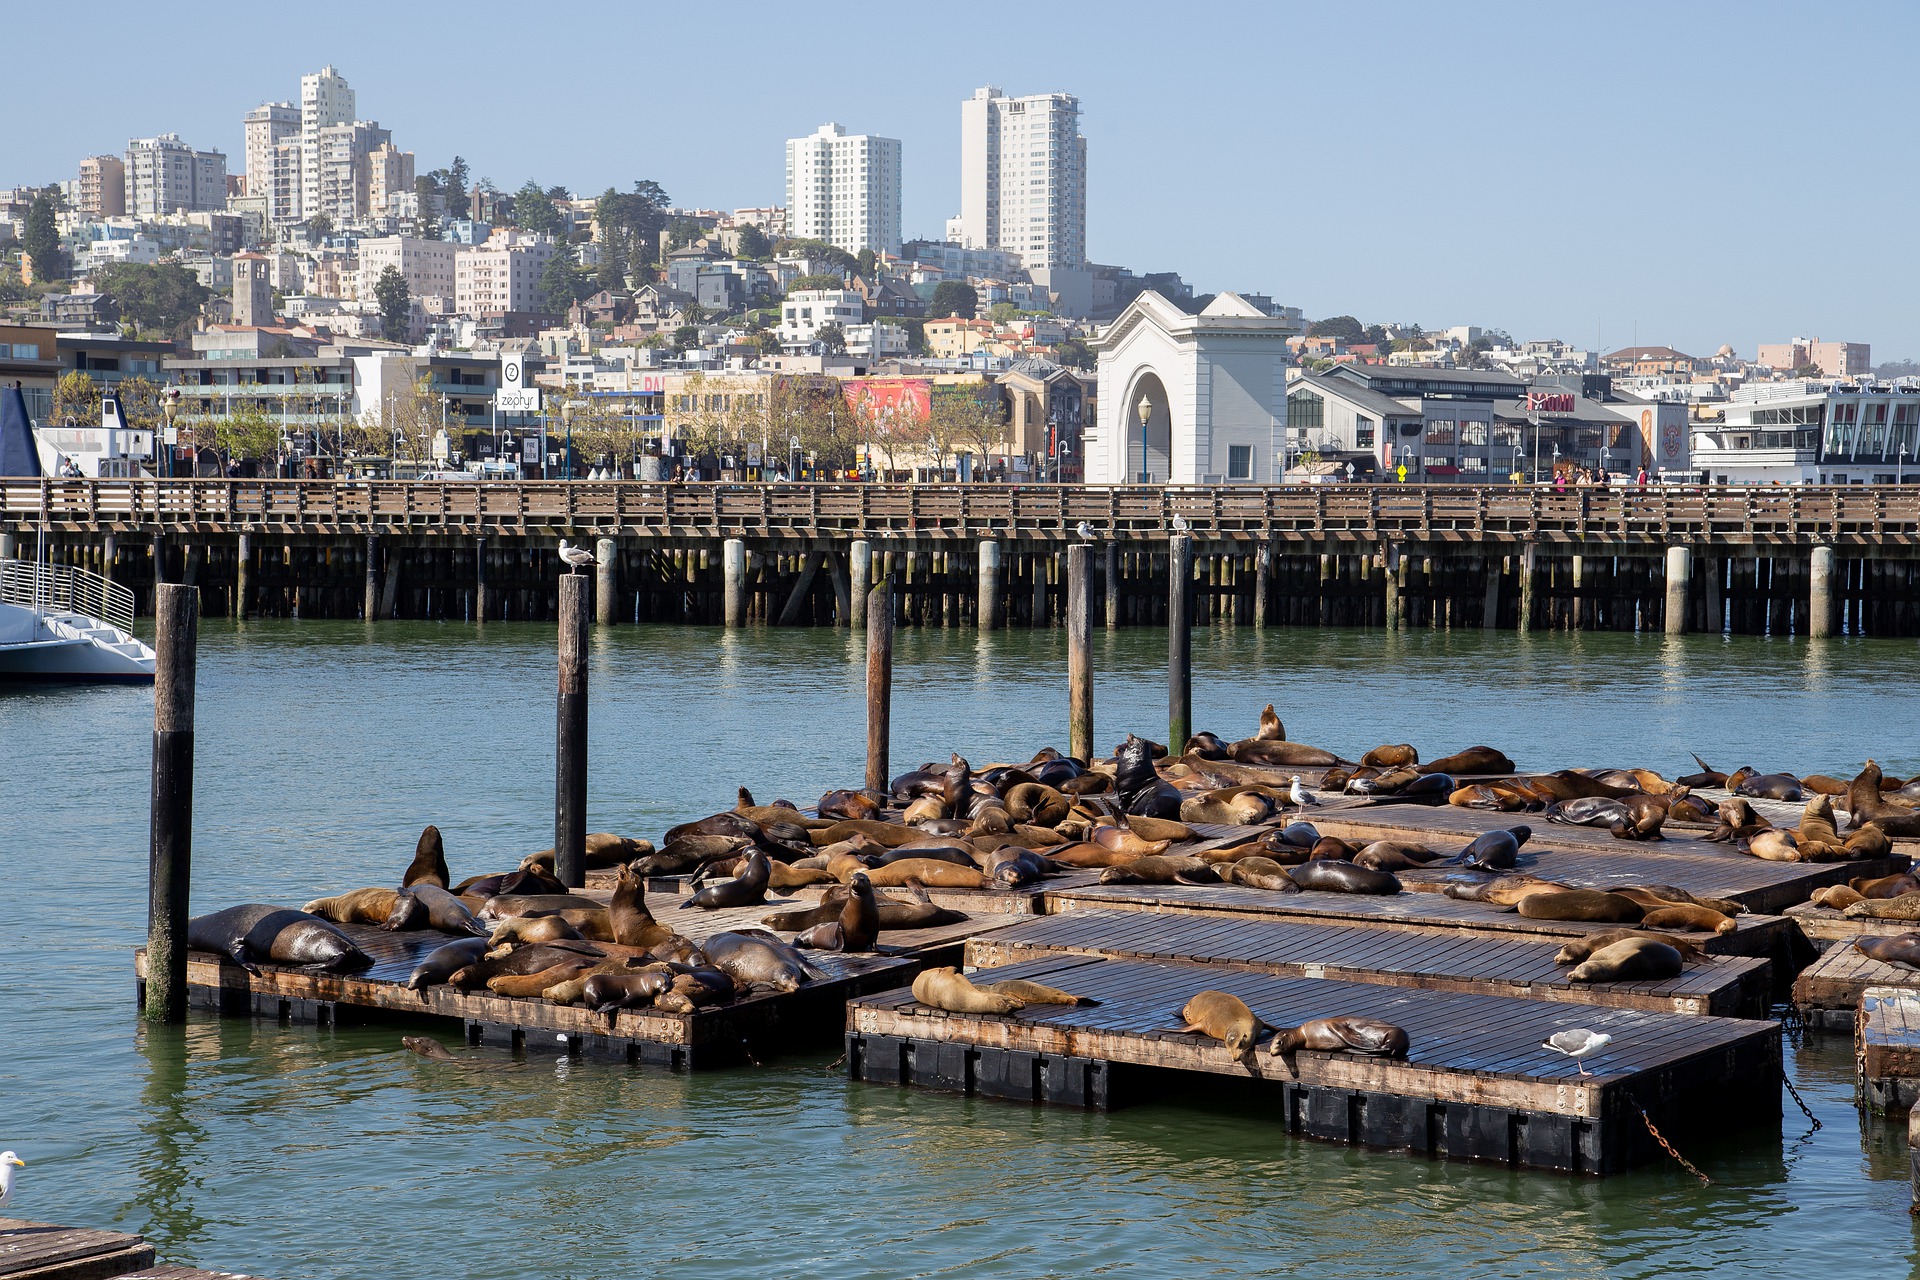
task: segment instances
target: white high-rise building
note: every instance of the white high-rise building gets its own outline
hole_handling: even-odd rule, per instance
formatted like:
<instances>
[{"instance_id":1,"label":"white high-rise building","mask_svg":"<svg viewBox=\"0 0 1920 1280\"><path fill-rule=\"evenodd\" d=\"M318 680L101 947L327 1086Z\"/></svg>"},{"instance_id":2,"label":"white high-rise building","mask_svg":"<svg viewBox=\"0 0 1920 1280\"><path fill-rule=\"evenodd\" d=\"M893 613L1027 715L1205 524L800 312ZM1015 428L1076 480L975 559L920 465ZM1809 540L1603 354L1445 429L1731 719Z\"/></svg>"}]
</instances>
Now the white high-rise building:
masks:
<instances>
[{"instance_id":1,"label":"white high-rise building","mask_svg":"<svg viewBox=\"0 0 1920 1280\"><path fill-rule=\"evenodd\" d=\"M244 155L246 190L249 196L270 196L273 190L274 148L276 144L299 136L301 119L300 110L289 102L262 104L246 114L243 121L245 142Z\"/></svg>"},{"instance_id":2,"label":"white high-rise building","mask_svg":"<svg viewBox=\"0 0 1920 1280\"><path fill-rule=\"evenodd\" d=\"M173 133L150 138L128 140L124 161L127 213L144 220L176 213L226 209L226 156L218 151L198 152Z\"/></svg>"},{"instance_id":3,"label":"white high-rise building","mask_svg":"<svg viewBox=\"0 0 1920 1280\"><path fill-rule=\"evenodd\" d=\"M301 77L300 97L301 129L300 191L296 219L306 220L322 212L323 166L327 160L321 132L329 127L351 123L355 117L355 94L344 78L329 64L317 73Z\"/></svg>"},{"instance_id":4,"label":"white high-rise building","mask_svg":"<svg viewBox=\"0 0 1920 1280\"><path fill-rule=\"evenodd\" d=\"M853 254L867 248L896 255L901 245L901 142L895 139L866 135L848 135L838 123L824 124L812 135L787 141L786 178L788 235L822 240Z\"/></svg>"},{"instance_id":5,"label":"white high-rise building","mask_svg":"<svg viewBox=\"0 0 1920 1280\"><path fill-rule=\"evenodd\" d=\"M1086 262L1086 145L1079 128L1079 99L1063 92L1008 99L1000 89L988 85L962 104L962 194L959 227L964 247L1016 251L1027 268L1079 268Z\"/></svg>"}]
</instances>

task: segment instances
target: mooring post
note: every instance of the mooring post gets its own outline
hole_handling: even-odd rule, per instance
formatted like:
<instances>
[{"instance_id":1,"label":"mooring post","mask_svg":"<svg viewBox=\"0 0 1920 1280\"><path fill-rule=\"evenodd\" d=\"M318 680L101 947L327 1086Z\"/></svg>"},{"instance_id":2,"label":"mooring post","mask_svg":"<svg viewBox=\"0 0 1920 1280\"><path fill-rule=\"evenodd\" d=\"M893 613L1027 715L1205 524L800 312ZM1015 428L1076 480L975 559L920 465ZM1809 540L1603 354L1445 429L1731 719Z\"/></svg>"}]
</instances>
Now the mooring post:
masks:
<instances>
[{"instance_id":1,"label":"mooring post","mask_svg":"<svg viewBox=\"0 0 1920 1280\"><path fill-rule=\"evenodd\" d=\"M1708 556L1703 561L1706 590L1706 612L1705 625L1708 633L1716 635L1722 634L1724 629L1723 586L1728 561L1718 557Z\"/></svg>"},{"instance_id":2,"label":"mooring post","mask_svg":"<svg viewBox=\"0 0 1920 1280\"><path fill-rule=\"evenodd\" d=\"M379 601L379 548L377 534L368 533L365 539L364 619L369 622L376 620L379 615L378 605Z\"/></svg>"},{"instance_id":3,"label":"mooring post","mask_svg":"<svg viewBox=\"0 0 1920 1280\"><path fill-rule=\"evenodd\" d=\"M996 629L1002 625L1003 582L1002 577L1002 552L1000 544L996 540L987 539L979 542L977 550L978 562L978 591L976 608L978 629L984 631Z\"/></svg>"},{"instance_id":4,"label":"mooring post","mask_svg":"<svg viewBox=\"0 0 1920 1280\"><path fill-rule=\"evenodd\" d=\"M595 603L594 610L596 625L611 626L616 620L616 604L618 589L618 553L616 540L609 536L597 539L595 546Z\"/></svg>"},{"instance_id":5,"label":"mooring post","mask_svg":"<svg viewBox=\"0 0 1920 1280\"><path fill-rule=\"evenodd\" d=\"M104 535L101 556L101 576L111 582L114 578L115 565L117 558L117 536L110 532Z\"/></svg>"},{"instance_id":6,"label":"mooring post","mask_svg":"<svg viewBox=\"0 0 1920 1280\"><path fill-rule=\"evenodd\" d=\"M1069 755L1084 762L1093 760L1093 698L1090 632L1091 628L1091 577L1092 547L1086 544L1075 544L1069 547L1067 567L1068 580L1067 609L1070 720L1069 729Z\"/></svg>"},{"instance_id":7,"label":"mooring post","mask_svg":"<svg viewBox=\"0 0 1920 1280\"><path fill-rule=\"evenodd\" d=\"M1687 604L1690 552L1687 547L1675 545L1668 548L1666 553L1665 634L1672 635L1685 634L1687 629Z\"/></svg>"},{"instance_id":8,"label":"mooring post","mask_svg":"<svg viewBox=\"0 0 1920 1280\"><path fill-rule=\"evenodd\" d=\"M1269 580L1272 570L1272 544L1263 542L1256 551L1253 589L1252 624L1257 629L1265 629L1268 607Z\"/></svg>"},{"instance_id":9,"label":"mooring post","mask_svg":"<svg viewBox=\"0 0 1920 1280\"><path fill-rule=\"evenodd\" d=\"M1833 615L1832 580L1834 564L1834 548L1827 546L1814 546L1811 555L1809 616L1807 633L1810 638L1828 638L1833 633Z\"/></svg>"},{"instance_id":10,"label":"mooring post","mask_svg":"<svg viewBox=\"0 0 1920 1280\"><path fill-rule=\"evenodd\" d=\"M487 619L488 607L487 542L483 536L475 539L474 564L475 571L474 606L473 618L477 622L483 622Z\"/></svg>"},{"instance_id":11,"label":"mooring post","mask_svg":"<svg viewBox=\"0 0 1920 1280\"><path fill-rule=\"evenodd\" d=\"M867 625L868 598L873 585L871 544L865 538L851 542L849 553L849 627L857 631Z\"/></svg>"},{"instance_id":12,"label":"mooring post","mask_svg":"<svg viewBox=\"0 0 1920 1280\"><path fill-rule=\"evenodd\" d=\"M1117 542L1109 541L1104 544L1104 618L1106 630L1114 630L1119 627L1121 614L1121 584L1119 548Z\"/></svg>"},{"instance_id":13,"label":"mooring post","mask_svg":"<svg viewBox=\"0 0 1920 1280\"><path fill-rule=\"evenodd\" d=\"M725 540L723 545L724 621L726 628L736 628L744 625L746 610L747 557L744 540L731 538Z\"/></svg>"},{"instance_id":14,"label":"mooring post","mask_svg":"<svg viewBox=\"0 0 1920 1280\"><path fill-rule=\"evenodd\" d=\"M1049 571L1053 553L1046 551L1035 551L1028 556L1032 573L1030 615L1030 627L1043 628L1049 625Z\"/></svg>"},{"instance_id":15,"label":"mooring post","mask_svg":"<svg viewBox=\"0 0 1920 1280\"><path fill-rule=\"evenodd\" d=\"M155 531L152 536L152 559L153 581L156 586L169 581L167 558L167 540L164 532ZM157 608L157 591L156 593L156 610Z\"/></svg>"},{"instance_id":16,"label":"mooring post","mask_svg":"<svg viewBox=\"0 0 1920 1280\"><path fill-rule=\"evenodd\" d=\"M1522 546L1518 564L1519 608L1517 630L1521 632L1529 631L1533 625L1535 597L1536 553L1535 543L1527 543Z\"/></svg>"},{"instance_id":17,"label":"mooring post","mask_svg":"<svg viewBox=\"0 0 1920 1280\"><path fill-rule=\"evenodd\" d=\"M867 668L867 743L866 788L883 795L889 790L890 711L894 620L890 580L883 579L872 588L866 600Z\"/></svg>"},{"instance_id":18,"label":"mooring post","mask_svg":"<svg viewBox=\"0 0 1920 1280\"><path fill-rule=\"evenodd\" d=\"M236 580L231 612L234 618L244 620L251 617L252 540L250 534L242 532L238 536L236 554Z\"/></svg>"},{"instance_id":19,"label":"mooring post","mask_svg":"<svg viewBox=\"0 0 1920 1280\"><path fill-rule=\"evenodd\" d=\"M565 885L574 889L584 885L587 779L589 579L569 571L560 576L556 748L555 875Z\"/></svg>"},{"instance_id":20,"label":"mooring post","mask_svg":"<svg viewBox=\"0 0 1920 1280\"><path fill-rule=\"evenodd\" d=\"M1492 630L1497 628L1500 603L1501 583L1504 565L1501 556L1484 556L1480 562L1484 576L1483 629Z\"/></svg>"},{"instance_id":21,"label":"mooring post","mask_svg":"<svg viewBox=\"0 0 1920 1280\"><path fill-rule=\"evenodd\" d=\"M1389 545L1384 550L1383 558L1384 578L1384 625L1386 630L1395 631L1401 628L1401 593L1402 553L1400 547Z\"/></svg>"},{"instance_id":22,"label":"mooring post","mask_svg":"<svg viewBox=\"0 0 1920 1280\"><path fill-rule=\"evenodd\" d=\"M1191 735L1191 640L1193 552L1192 538L1185 534L1175 534L1169 537L1169 592L1168 615L1169 641L1169 727L1167 748L1170 755L1178 755Z\"/></svg>"},{"instance_id":23,"label":"mooring post","mask_svg":"<svg viewBox=\"0 0 1920 1280\"><path fill-rule=\"evenodd\" d=\"M183 1021L187 1010L186 971L191 856L194 720L198 601L196 588L160 583L155 592L156 637L155 704L151 782L149 922L146 967L145 1014L150 1020L165 1022Z\"/></svg>"}]
</instances>

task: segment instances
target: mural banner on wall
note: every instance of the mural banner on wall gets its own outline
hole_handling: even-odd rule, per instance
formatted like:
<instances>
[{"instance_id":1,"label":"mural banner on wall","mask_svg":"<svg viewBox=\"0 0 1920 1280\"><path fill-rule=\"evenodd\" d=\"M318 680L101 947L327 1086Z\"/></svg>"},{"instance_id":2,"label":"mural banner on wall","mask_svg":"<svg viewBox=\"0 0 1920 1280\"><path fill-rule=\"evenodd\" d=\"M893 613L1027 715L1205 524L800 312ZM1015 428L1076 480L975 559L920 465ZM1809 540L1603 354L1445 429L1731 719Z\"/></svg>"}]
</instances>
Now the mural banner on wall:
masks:
<instances>
[{"instance_id":1,"label":"mural banner on wall","mask_svg":"<svg viewBox=\"0 0 1920 1280\"><path fill-rule=\"evenodd\" d=\"M930 417L932 382L927 378L858 378L843 380L842 385L843 394L850 409L874 423L891 422L925 423Z\"/></svg>"}]
</instances>

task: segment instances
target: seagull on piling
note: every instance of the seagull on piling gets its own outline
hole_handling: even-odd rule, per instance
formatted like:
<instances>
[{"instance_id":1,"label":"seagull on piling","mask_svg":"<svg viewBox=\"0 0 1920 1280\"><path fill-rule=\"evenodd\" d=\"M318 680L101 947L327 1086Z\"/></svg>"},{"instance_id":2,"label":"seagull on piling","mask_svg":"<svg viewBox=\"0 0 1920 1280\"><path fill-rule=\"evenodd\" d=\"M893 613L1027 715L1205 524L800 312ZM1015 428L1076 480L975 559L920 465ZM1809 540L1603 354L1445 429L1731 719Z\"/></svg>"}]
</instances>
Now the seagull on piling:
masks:
<instances>
[{"instance_id":1,"label":"seagull on piling","mask_svg":"<svg viewBox=\"0 0 1920 1280\"><path fill-rule=\"evenodd\" d=\"M1580 1060L1604 1047L1612 1039L1610 1035L1586 1029L1575 1028L1556 1032L1543 1042L1543 1047L1573 1058L1581 1075L1589 1075Z\"/></svg>"},{"instance_id":2,"label":"seagull on piling","mask_svg":"<svg viewBox=\"0 0 1920 1280\"><path fill-rule=\"evenodd\" d=\"M1083 519L1076 525L1076 535L1084 542L1093 542L1096 537L1096 532L1088 522Z\"/></svg>"},{"instance_id":3,"label":"seagull on piling","mask_svg":"<svg viewBox=\"0 0 1920 1280\"><path fill-rule=\"evenodd\" d=\"M559 543L559 557L575 572L584 567L596 564L594 556L584 548L572 547L564 537Z\"/></svg>"},{"instance_id":4,"label":"seagull on piling","mask_svg":"<svg viewBox=\"0 0 1920 1280\"><path fill-rule=\"evenodd\" d=\"M1289 797L1296 806L1303 808L1320 803L1304 785L1299 775L1292 775L1290 784Z\"/></svg>"},{"instance_id":5,"label":"seagull on piling","mask_svg":"<svg viewBox=\"0 0 1920 1280\"><path fill-rule=\"evenodd\" d=\"M14 1187L14 1168L25 1168L25 1162L19 1159L15 1153L9 1150L0 1153L0 1208L6 1208L10 1203Z\"/></svg>"},{"instance_id":6,"label":"seagull on piling","mask_svg":"<svg viewBox=\"0 0 1920 1280\"><path fill-rule=\"evenodd\" d=\"M1176 513L1172 516L1171 527L1174 533L1184 533L1190 531L1190 526L1188 522L1181 514Z\"/></svg>"}]
</instances>

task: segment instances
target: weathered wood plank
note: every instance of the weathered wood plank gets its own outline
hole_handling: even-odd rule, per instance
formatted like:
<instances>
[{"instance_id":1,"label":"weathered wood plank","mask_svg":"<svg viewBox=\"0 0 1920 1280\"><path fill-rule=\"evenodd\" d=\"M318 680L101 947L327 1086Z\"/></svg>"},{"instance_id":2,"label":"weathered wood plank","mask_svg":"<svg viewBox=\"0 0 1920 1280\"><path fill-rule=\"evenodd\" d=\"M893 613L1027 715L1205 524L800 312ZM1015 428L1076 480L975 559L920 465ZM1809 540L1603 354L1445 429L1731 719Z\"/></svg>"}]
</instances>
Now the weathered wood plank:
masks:
<instances>
[{"instance_id":1,"label":"weathered wood plank","mask_svg":"<svg viewBox=\"0 0 1920 1280\"><path fill-rule=\"evenodd\" d=\"M87 1280L122 1275L154 1263L153 1248L141 1236L0 1217L0 1276L8 1280Z\"/></svg>"}]
</instances>

